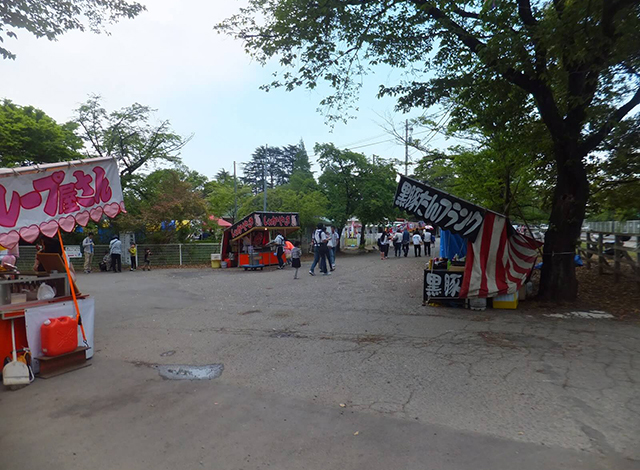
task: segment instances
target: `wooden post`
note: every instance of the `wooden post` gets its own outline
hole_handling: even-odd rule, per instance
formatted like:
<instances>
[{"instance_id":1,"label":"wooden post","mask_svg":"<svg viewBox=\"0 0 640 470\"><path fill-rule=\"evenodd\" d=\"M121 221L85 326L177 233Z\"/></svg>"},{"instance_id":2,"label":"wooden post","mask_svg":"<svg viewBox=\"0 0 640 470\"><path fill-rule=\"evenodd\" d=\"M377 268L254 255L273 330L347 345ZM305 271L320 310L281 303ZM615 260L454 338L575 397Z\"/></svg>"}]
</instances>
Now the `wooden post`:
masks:
<instances>
[{"instance_id":1,"label":"wooden post","mask_svg":"<svg viewBox=\"0 0 640 470\"><path fill-rule=\"evenodd\" d=\"M585 249L586 265L587 269L591 269L591 259L592 253L589 252L592 250L592 243L593 241L591 236L591 232L587 231L586 234L586 251Z\"/></svg>"},{"instance_id":2,"label":"wooden post","mask_svg":"<svg viewBox=\"0 0 640 470\"><path fill-rule=\"evenodd\" d=\"M602 275L604 271L604 267L603 246L603 233L599 233L598 236L598 275Z\"/></svg>"},{"instance_id":3,"label":"wooden post","mask_svg":"<svg viewBox=\"0 0 640 470\"><path fill-rule=\"evenodd\" d=\"M622 251L620 249L621 245L621 241L620 236L616 234L614 237L614 277L615 281L619 281L620 277L620 260Z\"/></svg>"},{"instance_id":4,"label":"wooden post","mask_svg":"<svg viewBox=\"0 0 640 470\"><path fill-rule=\"evenodd\" d=\"M636 268L635 272L636 280L636 286L638 291L640 291L640 235L636 235Z\"/></svg>"}]
</instances>

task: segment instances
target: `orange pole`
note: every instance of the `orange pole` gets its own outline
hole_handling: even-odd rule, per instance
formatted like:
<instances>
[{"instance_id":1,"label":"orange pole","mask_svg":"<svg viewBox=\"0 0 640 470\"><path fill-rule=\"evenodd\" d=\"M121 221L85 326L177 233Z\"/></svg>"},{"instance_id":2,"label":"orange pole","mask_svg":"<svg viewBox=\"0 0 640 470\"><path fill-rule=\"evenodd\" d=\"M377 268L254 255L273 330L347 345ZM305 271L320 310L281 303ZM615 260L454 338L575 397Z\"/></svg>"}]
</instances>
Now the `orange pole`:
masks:
<instances>
[{"instance_id":1,"label":"orange pole","mask_svg":"<svg viewBox=\"0 0 640 470\"><path fill-rule=\"evenodd\" d=\"M58 230L58 236L62 250L62 255L68 279L77 316L76 315L76 320L81 329L83 340L86 346L88 347L88 344L83 324L81 319L79 307L72 277L70 271L67 258L66 253L62 239L60 230Z\"/></svg>"}]
</instances>

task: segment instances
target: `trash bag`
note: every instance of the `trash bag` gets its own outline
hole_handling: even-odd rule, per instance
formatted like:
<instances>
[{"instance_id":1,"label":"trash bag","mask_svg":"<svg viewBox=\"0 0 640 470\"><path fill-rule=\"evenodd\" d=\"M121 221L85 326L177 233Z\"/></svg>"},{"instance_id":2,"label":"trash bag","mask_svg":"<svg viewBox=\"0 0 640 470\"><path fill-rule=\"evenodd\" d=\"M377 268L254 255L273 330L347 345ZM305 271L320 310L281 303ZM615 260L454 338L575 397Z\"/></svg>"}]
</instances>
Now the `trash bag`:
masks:
<instances>
[{"instance_id":1,"label":"trash bag","mask_svg":"<svg viewBox=\"0 0 640 470\"><path fill-rule=\"evenodd\" d=\"M38 289L37 294L37 299L40 300L46 300L54 298L56 293L54 288L45 283L42 283Z\"/></svg>"}]
</instances>

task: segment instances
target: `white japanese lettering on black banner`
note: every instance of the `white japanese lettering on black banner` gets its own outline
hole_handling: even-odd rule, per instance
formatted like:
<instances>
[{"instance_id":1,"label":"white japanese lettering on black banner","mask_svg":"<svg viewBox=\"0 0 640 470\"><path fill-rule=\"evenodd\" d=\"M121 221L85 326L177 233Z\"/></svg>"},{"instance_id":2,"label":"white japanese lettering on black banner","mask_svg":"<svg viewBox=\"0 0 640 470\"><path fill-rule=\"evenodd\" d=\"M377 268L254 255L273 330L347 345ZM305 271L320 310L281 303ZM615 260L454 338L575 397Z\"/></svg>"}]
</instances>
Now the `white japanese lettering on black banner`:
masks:
<instances>
[{"instance_id":1,"label":"white japanese lettering on black banner","mask_svg":"<svg viewBox=\"0 0 640 470\"><path fill-rule=\"evenodd\" d=\"M443 270L437 270L433 271L425 270L424 285L424 300L427 301L434 298L449 298L451 299L458 298L462 287L463 273L450 272Z\"/></svg>"},{"instance_id":2,"label":"white japanese lettering on black banner","mask_svg":"<svg viewBox=\"0 0 640 470\"><path fill-rule=\"evenodd\" d=\"M394 205L399 208L417 216L430 223L474 241L484 219L485 211L481 208L443 192L437 190L415 180L402 176L395 196Z\"/></svg>"}]
</instances>

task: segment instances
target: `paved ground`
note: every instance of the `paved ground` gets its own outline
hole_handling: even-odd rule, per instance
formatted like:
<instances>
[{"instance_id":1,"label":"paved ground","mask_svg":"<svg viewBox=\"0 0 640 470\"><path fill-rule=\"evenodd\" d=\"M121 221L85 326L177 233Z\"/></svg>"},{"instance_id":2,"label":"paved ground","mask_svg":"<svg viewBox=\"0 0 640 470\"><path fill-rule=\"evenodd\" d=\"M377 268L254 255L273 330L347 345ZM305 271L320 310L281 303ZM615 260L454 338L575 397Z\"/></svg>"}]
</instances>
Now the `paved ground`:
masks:
<instances>
[{"instance_id":1,"label":"paved ground","mask_svg":"<svg viewBox=\"0 0 640 470\"><path fill-rule=\"evenodd\" d=\"M0 391L0 469L78 469L334 469L636 469L640 468L640 325L604 320L558 320L501 311L479 313L421 306L421 258L379 260L376 255L341 257L334 276L292 279L292 270L262 272L187 270L81 275L80 286L97 298L96 351L91 367L49 380L40 380L18 392ZM161 379L153 364L224 364L222 376L211 381L177 381Z\"/></svg>"}]
</instances>

